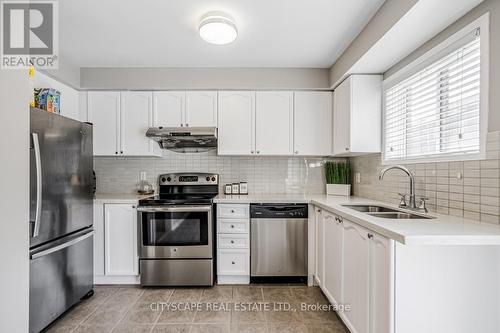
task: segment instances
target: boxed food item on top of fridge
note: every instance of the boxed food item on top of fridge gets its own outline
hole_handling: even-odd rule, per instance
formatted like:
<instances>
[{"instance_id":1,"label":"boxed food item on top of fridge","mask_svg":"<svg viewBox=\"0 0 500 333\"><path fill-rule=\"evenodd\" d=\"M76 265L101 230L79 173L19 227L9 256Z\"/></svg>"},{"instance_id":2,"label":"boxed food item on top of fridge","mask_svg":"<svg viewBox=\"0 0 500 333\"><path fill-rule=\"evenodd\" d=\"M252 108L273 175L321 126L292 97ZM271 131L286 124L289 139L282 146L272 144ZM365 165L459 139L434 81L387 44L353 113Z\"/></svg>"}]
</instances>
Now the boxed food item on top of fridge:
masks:
<instances>
[{"instance_id":1,"label":"boxed food item on top of fridge","mask_svg":"<svg viewBox=\"0 0 500 333\"><path fill-rule=\"evenodd\" d=\"M45 110L49 112L60 114L60 93L58 90L50 88L39 88L34 90L35 98L35 107Z\"/></svg>"}]
</instances>

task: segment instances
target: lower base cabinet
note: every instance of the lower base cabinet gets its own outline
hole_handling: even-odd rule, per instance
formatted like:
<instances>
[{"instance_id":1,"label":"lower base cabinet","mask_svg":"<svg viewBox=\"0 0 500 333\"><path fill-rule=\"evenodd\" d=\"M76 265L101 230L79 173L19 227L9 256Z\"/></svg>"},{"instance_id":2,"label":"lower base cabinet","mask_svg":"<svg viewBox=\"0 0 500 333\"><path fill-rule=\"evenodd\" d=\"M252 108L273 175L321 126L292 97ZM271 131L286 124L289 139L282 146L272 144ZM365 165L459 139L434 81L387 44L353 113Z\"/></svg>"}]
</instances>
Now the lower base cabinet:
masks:
<instances>
[{"instance_id":1,"label":"lower base cabinet","mask_svg":"<svg viewBox=\"0 0 500 333\"><path fill-rule=\"evenodd\" d=\"M137 239L137 213L135 204L125 203L94 204L94 226L95 232L94 255L94 279L96 284L135 284L139 282L139 277Z\"/></svg>"},{"instance_id":2,"label":"lower base cabinet","mask_svg":"<svg viewBox=\"0 0 500 333\"><path fill-rule=\"evenodd\" d=\"M316 257L316 265L315 274L323 274L315 278L324 293L332 304L350 306L349 311L339 312L339 315L352 333L393 333L393 283L394 241L388 239L341 217L316 207L316 223L317 227L316 248L316 255L320 254L321 258Z\"/></svg>"}]
</instances>

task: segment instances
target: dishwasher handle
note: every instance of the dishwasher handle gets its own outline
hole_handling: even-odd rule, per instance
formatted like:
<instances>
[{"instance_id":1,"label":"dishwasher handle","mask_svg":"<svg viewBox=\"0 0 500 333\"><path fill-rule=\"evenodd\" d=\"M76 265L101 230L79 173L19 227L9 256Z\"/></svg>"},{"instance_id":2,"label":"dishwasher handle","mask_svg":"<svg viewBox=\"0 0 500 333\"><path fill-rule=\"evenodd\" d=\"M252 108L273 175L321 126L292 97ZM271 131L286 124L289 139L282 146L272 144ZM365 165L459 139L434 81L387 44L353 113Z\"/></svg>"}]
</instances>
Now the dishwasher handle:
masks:
<instances>
[{"instance_id":1,"label":"dishwasher handle","mask_svg":"<svg viewBox=\"0 0 500 333\"><path fill-rule=\"evenodd\" d=\"M307 204L251 204L250 210L250 214L251 218L308 218L308 208Z\"/></svg>"}]
</instances>

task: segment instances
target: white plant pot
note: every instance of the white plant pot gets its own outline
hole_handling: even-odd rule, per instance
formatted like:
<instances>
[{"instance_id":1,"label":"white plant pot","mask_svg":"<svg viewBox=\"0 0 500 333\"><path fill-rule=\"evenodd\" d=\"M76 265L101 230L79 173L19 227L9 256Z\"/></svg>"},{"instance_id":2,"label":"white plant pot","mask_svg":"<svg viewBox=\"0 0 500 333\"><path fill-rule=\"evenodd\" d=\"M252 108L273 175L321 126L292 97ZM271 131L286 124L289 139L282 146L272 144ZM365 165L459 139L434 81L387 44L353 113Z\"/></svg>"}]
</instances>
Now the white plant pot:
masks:
<instances>
[{"instance_id":1,"label":"white plant pot","mask_svg":"<svg viewBox=\"0 0 500 333\"><path fill-rule=\"evenodd\" d=\"M351 194L351 185L349 184L326 184L326 191L327 195L333 195L350 196Z\"/></svg>"}]
</instances>

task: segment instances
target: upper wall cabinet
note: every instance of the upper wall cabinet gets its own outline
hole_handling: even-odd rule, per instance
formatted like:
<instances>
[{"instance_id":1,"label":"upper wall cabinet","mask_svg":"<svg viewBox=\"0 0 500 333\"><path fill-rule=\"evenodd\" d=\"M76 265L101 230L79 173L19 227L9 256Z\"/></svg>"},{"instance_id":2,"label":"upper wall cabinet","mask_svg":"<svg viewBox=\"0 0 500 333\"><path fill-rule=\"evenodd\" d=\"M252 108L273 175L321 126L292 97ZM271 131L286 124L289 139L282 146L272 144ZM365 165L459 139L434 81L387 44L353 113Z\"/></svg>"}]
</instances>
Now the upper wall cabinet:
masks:
<instances>
[{"instance_id":1,"label":"upper wall cabinet","mask_svg":"<svg viewBox=\"0 0 500 333\"><path fill-rule=\"evenodd\" d=\"M332 151L332 92L305 91L303 92L295 92L294 103L294 155L319 156L324 156L331 155Z\"/></svg>"},{"instance_id":2,"label":"upper wall cabinet","mask_svg":"<svg viewBox=\"0 0 500 333\"><path fill-rule=\"evenodd\" d=\"M155 156L159 153L155 143L145 136L146 130L154 124L154 117L152 107L152 92L88 92L88 121L92 122L94 126L94 156Z\"/></svg>"},{"instance_id":3,"label":"upper wall cabinet","mask_svg":"<svg viewBox=\"0 0 500 333\"><path fill-rule=\"evenodd\" d=\"M293 155L293 92L285 91L265 91L265 92L256 92L256 133L255 150L256 154L265 155Z\"/></svg>"},{"instance_id":4,"label":"upper wall cabinet","mask_svg":"<svg viewBox=\"0 0 500 333\"><path fill-rule=\"evenodd\" d=\"M333 156L354 156L369 153L376 153L381 151L381 132L382 76L378 75L352 75L342 82L334 91L334 110L333 133Z\"/></svg>"},{"instance_id":5,"label":"upper wall cabinet","mask_svg":"<svg viewBox=\"0 0 500 333\"><path fill-rule=\"evenodd\" d=\"M220 91L218 97L218 155L250 155L255 153L255 92L247 91Z\"/></svg>"},{"instance_id":6,"label":"upper wall cabinet","mask_svg":"<svg viewBox=\"0 0 500 333\"><path fill-rule=\"evenodd\" d=\"M156 122L156 126L173 127L217 127L217 91L162 91L160 92L154 92L153 97L154 111Z\"/></svg>"},{"instance_id":7,"label":"upper wall cabinet","mask_svg":"<svg viewBox=\"0 0 500 333\"><path fill-rule=\"evenodd\" d=\"M120 93L111 91L96 91L94 92L88 92L87 113L87 120L93 124L93 150L95 156L118 155L119 151L119 132L120 102Z\"/></svg>"},{"instance_id":8,"label":"upper wall cabinet","mask_svg":"<svg viewBox=\"0 0 500 333\"><path fill-rule=\"evenodd\" d=\"M153 92L153 107L155 119L155 126L172 127L177 127L184 126L185 122L185 92L177 91L165 91L161 92Z\"/></svg>"},{"instance_id":9,"label":"upper wall cabinet","mask_svg":"<svg viewBox=\"0 0 500 333\"><path fill-rule=\"evenodd\" d=\"M217 127L217 91L188 91L186 94L186 98L185 125L189 127Z\"/></svg>"}]
</instances>

